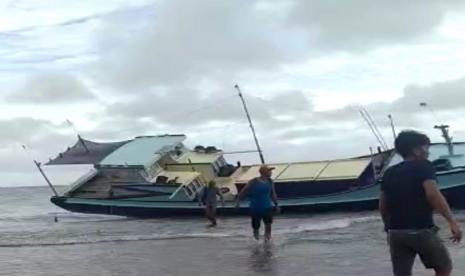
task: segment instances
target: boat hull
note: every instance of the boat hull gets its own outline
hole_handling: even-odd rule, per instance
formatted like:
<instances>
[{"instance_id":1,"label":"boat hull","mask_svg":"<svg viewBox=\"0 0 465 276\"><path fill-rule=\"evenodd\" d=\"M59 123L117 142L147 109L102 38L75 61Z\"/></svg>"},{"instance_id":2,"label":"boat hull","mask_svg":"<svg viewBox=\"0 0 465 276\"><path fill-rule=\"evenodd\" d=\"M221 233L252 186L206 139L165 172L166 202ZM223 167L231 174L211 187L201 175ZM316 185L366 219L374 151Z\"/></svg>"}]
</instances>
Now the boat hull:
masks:
<instances>
[{"instance_id":1,"label":"boat hull","mask_svg":"<svg viewBox=\"0 0 465 276\"><path fill-rule=\"evenodd\" d=\"M150 207L150 204L143 206L131 205L133 206L121 206L116 203L113 205L88 203L84 200L80 202L69 202L68 198L58 197L53 197L51 200L55 205L72 212L95 214L112 215L131 217L144 218L184 217L204 216L204 208L193 204L179 208L179 206L173 207L162 207L154 205ZM281 205L281 213L291 214L321 212L354 211L375 210L378 205L378 199L369 199L360 201L325 203L313 204ZM220 216L242 216L250 214L248 208L243 206L236 209L232 204L228 204L224 207L218 206L217 213Z\"/></svg>"}]
</instances>

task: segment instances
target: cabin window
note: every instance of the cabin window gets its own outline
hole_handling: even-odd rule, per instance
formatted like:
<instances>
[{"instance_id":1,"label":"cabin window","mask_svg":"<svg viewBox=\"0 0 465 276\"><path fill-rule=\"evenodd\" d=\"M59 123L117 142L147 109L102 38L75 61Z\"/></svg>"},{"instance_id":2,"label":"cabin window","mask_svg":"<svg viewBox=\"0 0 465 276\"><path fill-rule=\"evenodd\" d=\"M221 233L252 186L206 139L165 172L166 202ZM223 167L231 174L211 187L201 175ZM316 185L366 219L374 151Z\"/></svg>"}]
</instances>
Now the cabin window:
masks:
<instances>
[{"instance_id":1,"label":"cabin window","mask_svg":"<svg viewBox=\"0 0 465 276\"><path fill-rule=\"evenodd\" d=\"M194 187L193 183L191 183L187 186L189 190L190 189L193 193L196 191L195 185Z\"/></svg>"},{"instance_id":2,"label":"cabin window","mask_svg":"<svg viewBox=\"0 0 465 276\"><path fill-rule=\"evenodd\" d=\"M153 164L149 169L148 172L149 175L154 176L158 174L161 170L161 168L158 163Z\"/></svg>"},{"instance_id":3,"label":"cabin window","mask_svg":"<svg viewBox=\"0 0 465 276\"><path fill-rule=\"evenodd\" d=\"M194 180L193 183L197 190L201 188L202 186L199 182L198 180Z\"/></svg>"},{"instance_id":4,"label":"cabin window","mask_svg":"<svg viewBox=\"0 0 465 276\"><path fill-rule=\"evenodd\" d=\"M213 164L213 168L215 173L218 173L220 169L220 167L218 163L218 161L215 161Z\"/></svg>"},{"instance_id":5,"label":"cabin window","mask_svg":"<svg viewBox=\"0 0 465 276\"><path fill-rule=\"evenodd\" d=\"M183 188L188 195L188 196L192 196L193 195L193 191L190 190L189 187L185 186Z\"/></svg>"}]
</instances>

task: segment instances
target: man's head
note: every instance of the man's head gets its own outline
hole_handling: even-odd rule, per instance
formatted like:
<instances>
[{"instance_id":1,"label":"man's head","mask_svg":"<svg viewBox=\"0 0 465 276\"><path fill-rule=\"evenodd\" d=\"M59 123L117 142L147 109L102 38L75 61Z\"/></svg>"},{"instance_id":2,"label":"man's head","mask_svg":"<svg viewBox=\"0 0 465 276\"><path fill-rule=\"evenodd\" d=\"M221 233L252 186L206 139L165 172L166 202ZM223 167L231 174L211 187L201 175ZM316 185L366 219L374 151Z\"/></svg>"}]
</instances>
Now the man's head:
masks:
<instances>
[{"instance_id":1,"label":"man's head","mask_svg":"<svg viewBox=\"0 0 465 276\"><path fill-rule=\"evenodd\" d=\"M398 153L405 159L427 159L429 154L429 150L430 140L427 135L411 130L403 131L397 136L395 142L395 148Z\"/></svg>"},{"instance_id":2,"label":"man's head","mask_svg":"<svg viewBox=\"0 0 465 276\"><path fill-rule=\"evenodd\" d=\"M216 182L213 180L212 180L208 182L208 187L212 188L216 186Z\"/></svg>"},{"instance_id":3,"label":"man's head","mask_svg":"<svg viewBox=\"0 0 465 276\"><path fill-rule=\"evenodd\" d=\"M260 176L263 177L267 177L267 178L271 177L272 173L272 169L273 170L275 169L272 167L270 167L266 165L261 165L259 169Z\"/></svg>"}]
</instances>

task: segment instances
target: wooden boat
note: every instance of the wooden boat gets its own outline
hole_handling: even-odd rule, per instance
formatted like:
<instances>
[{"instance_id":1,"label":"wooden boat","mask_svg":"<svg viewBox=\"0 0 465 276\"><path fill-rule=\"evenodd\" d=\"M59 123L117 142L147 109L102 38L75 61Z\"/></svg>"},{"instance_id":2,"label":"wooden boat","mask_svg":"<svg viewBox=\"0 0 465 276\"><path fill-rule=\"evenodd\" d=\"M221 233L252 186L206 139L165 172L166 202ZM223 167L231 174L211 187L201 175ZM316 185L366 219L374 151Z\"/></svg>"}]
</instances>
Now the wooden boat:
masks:
<instances>
[{"instance_id":1,"label":"wooden boat","mask_svg":"<svg viewBox=\"0 0 465 276\"><path fill-rule=\"evenodd\" d=\"M75 145L48 162L47 165L72 164L93 164L93 169L75 182L69 190L62 195L57 194L51 198L52 202L60 207L73 212L92 213L137 217L162 217L203 215L203 209L198 203L198 193L211 179L217 182L227 200L225 206L218 209L219 215L239 215L247 213L246 202L238 209L234 208L234 200L238 190L251 178L258 176L258 165L246 166L232 166L225 161L222 151L212 148L197 147L193 151L184 146L185 135L140 136L131 140L113 143L96 143L80 138ZM377 181L387 167L396 163L398 159L392 151L385 151L374 155L341 160L272 164L276 168L273 176L283 212L313 212L343 210L371 210L377 208L379 185ZM440 170L438 174L439 186L453 208L465 208L465 159L462 154L447 155L449 144L435 144L431 146L432 160L439 160ZM453 145L457 152L465 153L465 144L457 143Z\"/></svg>"},{"instance_id":2,"label":"wooden boat","mask_svg":"<svg viewBox=\"0 0 465 276\"><path fill-rule=\"evenodd\" d=\"M52 197L51 201L58 206L73 212L90 213L94 213L135 217L157 217L190 216L203 215L203 208L193 201L155 201L150 198L108 199L95 199L65 197ZM379 185L375 184L367 187L362 187L349 191L324 196L304 197L280 200L281 209L283 213L304 213L328 211L350 211L373 210L377 208L379 191ZM465 168L438 173L438 178L441 190L453 208L461 209L465 209ZM236 209L233 202L228 202L224 207L219 207L217 212L221 215L243 215L247 213L247 203L242 204L241 209Z\"/></svg>"}]
</instances>

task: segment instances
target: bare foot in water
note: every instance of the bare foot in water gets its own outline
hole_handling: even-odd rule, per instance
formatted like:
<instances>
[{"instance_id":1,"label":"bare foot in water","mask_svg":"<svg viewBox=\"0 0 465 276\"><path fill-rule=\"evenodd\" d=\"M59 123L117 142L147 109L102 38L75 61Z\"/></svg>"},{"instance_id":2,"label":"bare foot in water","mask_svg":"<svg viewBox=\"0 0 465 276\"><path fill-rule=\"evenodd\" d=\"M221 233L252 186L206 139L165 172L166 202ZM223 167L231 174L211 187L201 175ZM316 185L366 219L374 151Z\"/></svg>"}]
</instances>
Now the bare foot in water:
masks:
<instances>
[{"instance_id":1,"label":"bare foot in water","mask_svg":"<svg viewBox=\"0 0 465 276\"><path fill-rule=\"evenodd\" d=\"M254 239L258 241L259 239L259 231L254 231L253 234Z\"/></svg>"}]
</instances>

